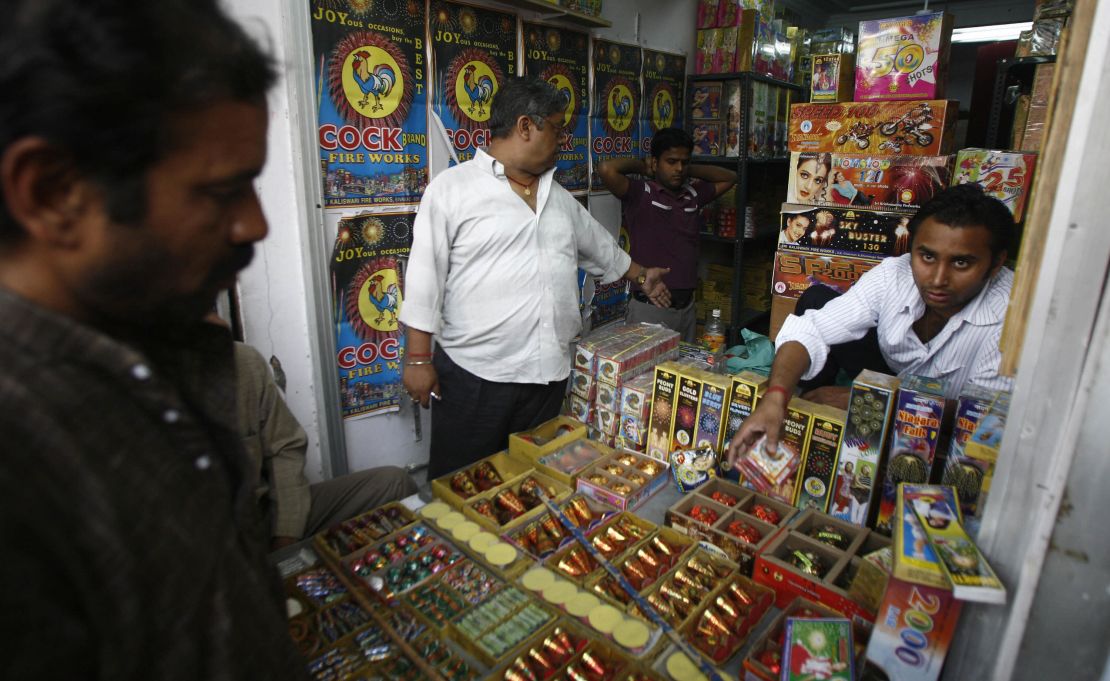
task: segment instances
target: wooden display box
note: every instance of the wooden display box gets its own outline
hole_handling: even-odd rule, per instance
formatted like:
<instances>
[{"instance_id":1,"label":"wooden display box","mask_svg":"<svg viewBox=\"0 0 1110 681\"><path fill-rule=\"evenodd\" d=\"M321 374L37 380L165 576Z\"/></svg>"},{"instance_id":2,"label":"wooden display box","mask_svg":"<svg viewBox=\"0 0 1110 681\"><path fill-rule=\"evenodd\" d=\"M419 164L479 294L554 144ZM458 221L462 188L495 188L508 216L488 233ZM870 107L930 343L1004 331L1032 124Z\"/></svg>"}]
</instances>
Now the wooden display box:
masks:
<instances>
[{"instance_id":1,"label":"wooden display box","mask_svg":"<svg viewBox=\"0 0 1110 681\"><path fill-rule=\"evenodd\" d=\"M416 522L417 518L413 512L399 502L391 502L343 522L315 535L313 539L314 548L322 554L330 557L335 564L345 557L353 554Z\"/></svg>"},{"instance_id":2,"label":"wooden display box","mask_svg":"<svg viewBox=\"0 0 1110 681\"><path fill-rule=\"evenodd\" d=\"M681 557L679 561L652 585L642 591L642 595L655 607L659 615L677 630L694 622L695 614L724 590L727 585L738 578L743 580L741 586L752 582L738 574L736 564L712 553L698 544L694 549ZM690 566L693 561L703 566L710 565L722 577L710 578ZM635 604L625 603L628 613L650 622L650 620ZM690 577L701 581L708 588L692 589L687 582ZM758 590L770 594L766 599L766 609L773 600L773 592L759 585ZM688 594L693 596L683 608L683 600ZM672 610L661 609L656 603L663 603ZM753 600L760 594L752 592Z\"/></svg>"},{"instance_id":3,"label":"wooden display box","mask_svg":"<svg viewBox=\"0 0 1110 681\"><path fill-rule=\"evenodd\" d=\"M486 457L471 465L438 478L431 481L431 488L434 495L456 510L461 510L467 501L480 495L474 495L467 497L460 495L451 485L451 479L460 472L470 474L483 462L490 463L504 482L533 471L534 467L521 459L511 457L507 451L502 451Z\"/></svg>"},{"instance_id":4,"label":"wooden display box","mask_svg":"<svg viewBox=\"0 0 1110 681\"><path fill-rule=\"evenodd\" d=\"M444 566L450 566L464 558L456 545L429 524L421 522L402 529L363 549L343 557L340 563L344 572L358 584L368 588L384 601L391 602L398 596L431 579L435 573L429 571L418 579L408 580L412 577L395 578L392 571L408 567L439 548L446 549L447 555L439 560ZM421 544L414 540L414 534L419 530L427 541ZM382 548L387 544L393 544L388 548Z\"/></svg>"},{"instance_id":5,"label":"wooden display box","mask_svg":"<svg viewBox=\"0 0 1110 681\"><path fill-rule=\"evenodd\" d=\"M559 448L575 440L586 438L587 434L584 422L563 416L559 416L544 423L531 430L509 435L509 453L515 456L534 461L542 456Z\"/></svg>"},{"instance_id":6,"label":"wooden display box","mask_svg":"<svg viewBox=\"0 0 1110 681\"><path fill-rule=\"evenodd\" d=\"M740 679L744 681L779 681L780 675L772 671L760 661L761 655L768 650L781 655L783 644L785 624L787 619L807 609L816 613L822 617L843 617L843 614L833 609L802 597L797 597L788 603L785 607L772 621L769 627L755 639L747 656L743 661Z\"/></svg>"},{"instance_id":7,"label":"wooden display box","mask_svg":"<svg viewBox=\"0 0 1110 681\"><path fill-rule=\"evenodd\" d=\"M577 477L577 491L597 500L627 511L634 510L664 486L669 478L669 464L644 455L626 450L615 450L606 456L580 472ZM653 476L649 474L650 466L657 470ZM622 485L628 489L623 491ZM621 472L616 474L618 468Z\"/></svg>"},{"instance_id":8,"label":"wooden display box","mask_svg":"<svg viewBox=\"0 0 1110 681\"><path fill-rule=\"evenodd\" d=\"M849 592L851 581L858 570L862 556L889 544L889 540L870 531L808 509L786 531L779 534L762 549L755 562L754 579L774 589L777 593L776 606L783 607L797 596L803 596L828 606L849 617L858 633L867 634L875 617L875 612L853 599ZM792 564L792 555L795 550L813 553L824 566L818 575L810 575ZM826 526L834 527L848 540L843 549L815 539L810 533Z\"/></svg>"},{"instance_id":9,"label":"wooden display box","mask_svg":"<svg viewBox=\"0 0 1110 681\"><path fill-rule=\"evenodd\" d=\"M465 612L451 621L448 633L464 649L487 667L497 667L512 659L521 650L559 620L557 614L549 607L514 585L508 585L498 593L499 601L492 599ZM500 643L498 635L502 628L510 629L514 619L526 610L535 614L546 617L546 621L534 631L498 654L491 650L493 644ZM496 621L492 625L487 622L496 617Z\"/></svg>"},{"instance_id":10,"label":"wooden display box","mask_svg":"<svg viewBox=\"0 0 1110 681\"><path fill-rule=\"evenodd\" d=\"M475 506L488 501L494 509L498 508L497 498L502 492L510 491L523 501L528 497L521 493L521 485L529 478L536 480L556 504L566 499L574 492L570 487L555 479L532 470L532 471L517 476L494 488L468 499L462 509L464 515L481 526L499 534L521 525L545 512L543 503L539 503L526 509L524 513L503 523L497 521L476 510ZM555 495L550 495L553 489Z\"/></svg>"},{"instance_id":11,"label":"wooden display box","mask_svg":"<svg viewBox=\"0 0 1110 681\"><path fill-rule=\"evenodd\" d=\"M772 589L758 584L739 574L735 574L720 585L694 610L680 629L680 633L700 651L717 664L722 664L738 652L748 640L749 635L771 606L774 600L774 593ZM713 608L717 608L717 598L726 595L731 584L736 584L752 597L753 603L748 611L741 616L732 626L730 635L720 638L718 645L712 645L706 637L697 635L705 612ZM720 614L720 610L714 610L714 615Z\"/></svg>"},{"instance_id":12,"label":"wooden display box","mask_svg":"<svg viewBox=\"0 0 1110 681\"><path fill-rule=\"evenodd\" d=\"M601 550L608 560L614 561L655 532L656 526L652 523L630 513L620 512L587 533L588 540ZM584 548L575 543L570 543L561 548L544 561L546 567L580 585L586 584L586 578L600 568ZM622 545L616 544L607 534L610 527L616 528L628 523L639 529L640 537L633 537L629 532L629 540ZM612 547L617 550L610 552L604 547Z\"/></svg>"}]
</instances>

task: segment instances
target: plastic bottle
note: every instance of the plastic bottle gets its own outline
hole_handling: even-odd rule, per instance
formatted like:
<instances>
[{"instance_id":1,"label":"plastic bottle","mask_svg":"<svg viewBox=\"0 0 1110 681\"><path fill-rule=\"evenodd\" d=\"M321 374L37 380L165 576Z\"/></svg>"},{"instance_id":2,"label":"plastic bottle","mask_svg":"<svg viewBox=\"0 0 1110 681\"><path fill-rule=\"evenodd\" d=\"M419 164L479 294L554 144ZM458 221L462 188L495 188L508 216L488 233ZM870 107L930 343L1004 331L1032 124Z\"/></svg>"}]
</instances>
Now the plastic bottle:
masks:
<instances>
[{"instance_id":1,"label":"plastic bottle","mask_svg":"<svg viewBox=\"0 0 1110 681\"><path fill-rule=\"evenodd\" d=\"M721 309L713 309L709 321L705 324L701 342L712 354L713 371L720 373L724 372L725 331L724 325L721 319Z\"/></svg>"}]
</instances>

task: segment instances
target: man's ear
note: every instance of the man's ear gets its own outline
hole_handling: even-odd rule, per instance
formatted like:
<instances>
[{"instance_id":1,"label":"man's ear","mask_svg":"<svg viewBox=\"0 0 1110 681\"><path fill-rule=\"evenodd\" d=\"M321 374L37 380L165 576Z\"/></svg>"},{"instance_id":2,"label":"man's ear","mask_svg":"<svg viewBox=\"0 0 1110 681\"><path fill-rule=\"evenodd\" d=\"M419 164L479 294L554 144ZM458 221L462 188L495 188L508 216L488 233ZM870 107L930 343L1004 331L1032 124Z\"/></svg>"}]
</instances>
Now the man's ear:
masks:
<instances>
[{"instance_id":1,"label":"man's ear","mask_svg":"<svg viewBox=\"0 0 1110 681\"><path fill-rule=\"evenodd\" d=\"M1008 256L1008 251L1004 249L998 255L994 257L994 261L989 276L991 278L998 273L1007 260Z\"/></svg>"},{"instance_id":2,"label":"man's ear","mask_svg":"<svg viewBox=\"0 0 1110 681\"><path fill-rule=\"evenodd\" d=\"M18 140L4 149L0 159L0 188L8 211L29 237L63 247L69 247L78 242L78 232L74 227L91 197L91 187L74 168L67 155L41 137L26 137Z\"/></svg>"},{"instance_id":3,"label":"man's ear","mask_svg":"<svg viewBox=\"0 0 1110 681\"><path fill-rule=\"evenodd\" d=\"M533 120L527 115L520 115L516 122L516 131L524 140L528 140L536 129L536 126Z\"/></svg>"}]
</instances>

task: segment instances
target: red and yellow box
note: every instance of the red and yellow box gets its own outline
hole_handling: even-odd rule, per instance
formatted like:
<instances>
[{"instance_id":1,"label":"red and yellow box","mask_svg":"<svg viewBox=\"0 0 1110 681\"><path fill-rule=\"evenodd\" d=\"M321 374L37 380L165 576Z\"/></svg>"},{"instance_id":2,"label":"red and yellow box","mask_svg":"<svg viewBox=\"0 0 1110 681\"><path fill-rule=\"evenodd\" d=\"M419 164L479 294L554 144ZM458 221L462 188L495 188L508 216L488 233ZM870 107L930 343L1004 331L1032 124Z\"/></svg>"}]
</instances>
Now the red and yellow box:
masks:
<instances>
[{"instance_id":1,"label":"red and yellow box","mask_svg":"<svg viewBox=\"0 0 1110 681\"><path fill-rule=\"evenodd\" d=\"M953 100L926 100L922 101L851 102L833 103L800 103L791 105L788 138L789 150L798 152L871 153L890 155L936 156L951 153L954 145L954 131L958 113L958 103Z\"/></svg>"},{"instance_id":2,"label":"red and yellow box","mask_svg":"<svg viewBox=\"0 0 1110 681\"><path fill-rule=\"evenodd\" d=\"M797 300L806 289L815 284L821 284L842 293L848 290L861 276L879 263L880 259L829 253L829 254L797 250L777 250L772 283L772 291L775 296Z\"/></svg>"}]
</instances>

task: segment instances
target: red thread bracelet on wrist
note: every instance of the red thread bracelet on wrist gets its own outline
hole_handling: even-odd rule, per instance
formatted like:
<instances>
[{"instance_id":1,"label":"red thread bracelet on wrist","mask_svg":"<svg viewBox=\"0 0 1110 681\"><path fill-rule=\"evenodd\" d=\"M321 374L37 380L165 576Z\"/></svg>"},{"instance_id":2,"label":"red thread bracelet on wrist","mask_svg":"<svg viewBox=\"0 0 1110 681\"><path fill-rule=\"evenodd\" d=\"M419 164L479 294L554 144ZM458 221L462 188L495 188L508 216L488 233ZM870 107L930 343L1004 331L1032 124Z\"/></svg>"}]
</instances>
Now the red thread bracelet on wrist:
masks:
<instances>
[{"instance_id":1,"label":"red thread bracelet on wrist","mask_svg":"<svg viewBox=\"0 0 1110 681\"><path fill-rule=\"evenodd\" d=\"M764 398L768 397L772 392L781 392L788 403L791 397L791 392L787 390L784 386L779 385L775 385L767 388L764 394Z\"/></svg>"}]
</instances>

